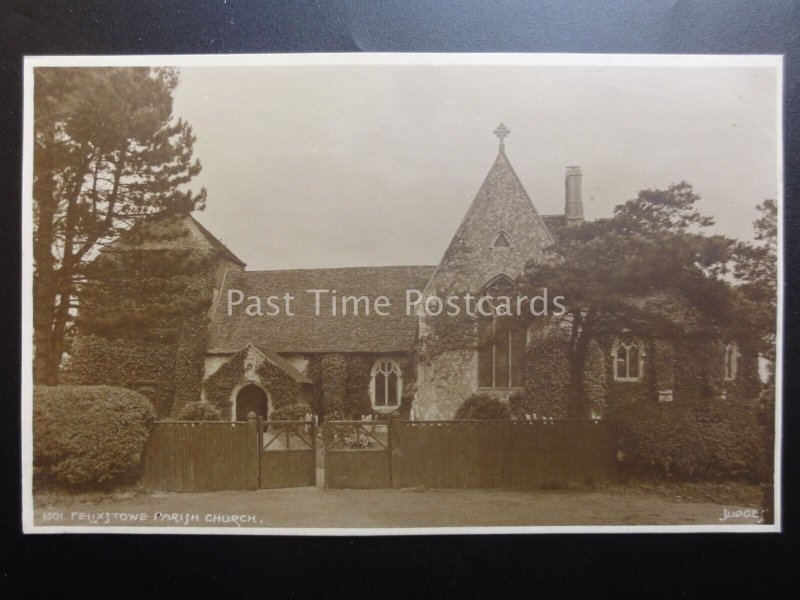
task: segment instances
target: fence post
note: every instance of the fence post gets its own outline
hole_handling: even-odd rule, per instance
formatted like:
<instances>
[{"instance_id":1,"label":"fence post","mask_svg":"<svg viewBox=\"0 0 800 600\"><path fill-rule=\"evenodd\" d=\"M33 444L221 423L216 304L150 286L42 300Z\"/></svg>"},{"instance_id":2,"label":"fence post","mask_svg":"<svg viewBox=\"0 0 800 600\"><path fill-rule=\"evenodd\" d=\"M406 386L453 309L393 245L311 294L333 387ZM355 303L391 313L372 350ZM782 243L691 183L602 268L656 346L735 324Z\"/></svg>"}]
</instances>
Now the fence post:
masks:
<instances>
[{"instance_id":1,"label":"fence post","mask_svg":"<svg viewBox=\"0 0 800 600\"><path fill-rule=\"evenodd\" d=\"M388 459L389 481L389 488L392 489L393 487L393 480L392 465L393 461L392 442L393 419L393 415L391 412L388 414L387 429L387 443Z\"/></svg>"},{"instance_id":2,"label":"fence post","mask_svg":"<svg viewBox=\"0 0 800 600\"><path fill-rule=\"evenodd\" d=\"M247 435L249 442L254 450L254 456L249 460L248 469L248 479L251 485L250 489L259 489L260 483L261 428L260 417L251 411L247 416Z\"/></svg>"}]
</instances>

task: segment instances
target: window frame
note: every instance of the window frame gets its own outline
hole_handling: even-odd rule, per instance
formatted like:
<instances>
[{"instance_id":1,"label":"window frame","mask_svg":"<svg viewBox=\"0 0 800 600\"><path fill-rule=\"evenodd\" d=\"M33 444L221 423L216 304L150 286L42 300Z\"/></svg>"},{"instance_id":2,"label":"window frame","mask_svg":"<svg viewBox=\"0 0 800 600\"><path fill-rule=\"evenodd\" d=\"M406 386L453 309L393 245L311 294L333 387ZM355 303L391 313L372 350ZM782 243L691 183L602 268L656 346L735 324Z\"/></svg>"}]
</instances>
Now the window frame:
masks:
<instances>
[{"instance_id":1,"label":"window frame","mask_svg":"<svg viewBox=\"0 0 800 600\"><path fill-rule=\"evenodd\" d=\"M490 244L490 249L496 249L505 250L513 248L513 244L512 239L508 232L504 230L498 230L494 235ZM507 245L497 245L498 240L502 235L507 242Z\"/></svg>"},{"instance_id":2,"label":"window frame","mask_svg":"<svg viewBox=\"0 0 800 600\"><path fill-rule=\"evenodd\" d=\"M483 391L512 391L524 389L524 362L519 373L520 385L513 385L515 378L515 366L519 359L514 351L515 344L514 336L515 330L512 326L502 332L507 335L507 372L506 377L509 385L503 386L497 386L498 373L497 352L498 346L497 341L497 322L499 317L493 310L493 315L489 317L479 317L477 336L480 344L485 333L481 328L490 324L489 342L491 346L491 364L492 386L482 385L481 353L484 349L479 346L477 358L479 366L476 370L477 382L477 389ZM490 295L488 290L497 287L498 282L503 283L508 290L498 295L502 297L506 295L511 298L515 297L518 292L517 287L511 278L504 274L498 274L490 279L484 287L482 296ZM522 338L522 344L521 355L524 361L527 339L527 331L518 331Z\"/></svg>"},{"instance_id":3,"label":"window frame","mask_svg":"<svg viewBox=\"0 0 800 600\"><path fill-rule=\"evenodd\" d=\"M646 356L644 345L642 341L637 337L628 334L628 341L624 340L624 336L618 336L614 341L612 345L611 354L613 374L613 380L624 383L641 382L644 374L644 360ZM630 352L632 348L636 348L638 354L637 367L637 375L633 377L629 376L630 371L631 359ZM626 350L625 363L625 376L620 376L619 371L618 352L622 348Z\"/></svg>"},{"instance_id":4,"label":"window frame","mask_svg":"<svg viewBox=\"0 0 800 600\"><path fill-rule=\"evenodd\" d=\"M402 404L403 378L401 367L395 359L386 357L382 357L375 361L370 373L370 382L369 387L371 406L377 412L391 413L399 409ZM377 389L376 391L377 378L380 373L384 378L384 393L387 404L383 405L377 405ZM397 404L393 405L388 405L389 395L389 377L392 373L396 374L396 394ZM384 363L391 365L390 369L386 372L383 368Z\"/></svg>"},{"instance_id":5,"label":"window frame","mask_svg":"<svg viewBox=\"0 0 800 600\"><path fill-rule=\"evenodd\" d=\"M738 345L734 342L729 342L724 346L723 359L723 379L726 381L732 381L736 380L738 373L738 362L740 354L738 349Z\"/></svg>"}]
</instances>

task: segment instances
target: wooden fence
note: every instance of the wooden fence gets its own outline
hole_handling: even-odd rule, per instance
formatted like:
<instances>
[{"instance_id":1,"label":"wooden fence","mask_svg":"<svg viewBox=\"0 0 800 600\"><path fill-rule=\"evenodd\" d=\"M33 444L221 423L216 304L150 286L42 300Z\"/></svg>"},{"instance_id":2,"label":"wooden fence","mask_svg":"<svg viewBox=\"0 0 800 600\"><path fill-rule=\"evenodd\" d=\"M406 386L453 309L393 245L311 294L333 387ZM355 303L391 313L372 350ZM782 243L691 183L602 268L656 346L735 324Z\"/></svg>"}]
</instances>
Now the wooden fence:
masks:
<instances>
[{"instance_id":1,"label":"wooden fence","mask_svg":"<svg viewBox=\"0 0 800 600\"><path fill-rule=\"evenodd\" d=\"M549 485L556 486L570 482L592 482L612 479L616 472L615 444L610 424L596 421L395 421L390 424L377 422L333 422L326 424L325 486L329 488L379 488L383 487L478 488L533 489ZM365 447L359 436L370 436L370 447ZM384 437L373 435L383 427ZM338 440L338 446L331 443Z\"/></svg>"},{"instance_id":2,"label":"wooden fence","mask_svg":"<svg viewBox=\"0 0 800 600\"><path fill-rule=\"evenodd\" d=\"M142 483L146 488L166 491L189 492L222 490L259 489L259 468L260 450L258 444L258 422L254 419L248 422L157 422L154 426L144 452L143 461Z\"/></svg>"},{"instance_id":3,"label":"wooden fence","mask_svg":"<svg viewBox=\"0 0 800 600\"><path fill-rule=\"evenodd\" d=\"M610 423L595 421L331 421L323 429L325 481L326 488L406 488L410 487L535 489L543 486L611 480L616 472L615 441ZM316 425L307 421L286 422L261 420L253 416L246 422L156 422L144 452L142 483L146 488L170 491L199 491L255 489L314 485L316 480Z\"/></svg>"},{"instance_id":4,"label":"wooden fence","mask_svg":"<svg viewBox=\"0 0 800 600\"><path fill-rule=\"evenodd\" d=\"M392 450L391 471L392 487L478 488L534 489L544 486L575 482L581 483L608 480L614 477L616 470L615 445L610 425L596 421L462 421L432 422L396 421L392 425Z\"/></svg>"}]
</instances>

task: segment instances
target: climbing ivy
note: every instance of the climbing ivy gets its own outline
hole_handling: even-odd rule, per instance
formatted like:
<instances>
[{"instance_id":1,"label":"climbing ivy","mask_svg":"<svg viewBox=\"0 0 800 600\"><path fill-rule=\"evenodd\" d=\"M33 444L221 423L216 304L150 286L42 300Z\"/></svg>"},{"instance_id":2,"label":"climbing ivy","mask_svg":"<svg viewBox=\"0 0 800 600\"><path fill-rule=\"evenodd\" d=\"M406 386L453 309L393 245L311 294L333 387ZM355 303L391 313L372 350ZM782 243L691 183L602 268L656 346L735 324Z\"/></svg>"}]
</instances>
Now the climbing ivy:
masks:
<instances>
[{"instance_id":1,"label":"climbing ivy","mask_svg":"<svg viewBox=\"0 0 800 600\"><path fill-rule=\"evenodd\" d=\"M268 360L264 360L264 362L255 370L262 384L269 392L273 410L297 403L299 398L301 389L299 384L291 377Z\"/></svg>"},{"instance_id":2,"label":"climbing ivy","mask_svg":"<svg viewBox=\"0 0 800 600\"><path fill-rule=\"evenodd\" d=\"M244 371L245 359L247 355L247 347L234 355L205 380L204 385L206 400L218 409L223 419L230 419L231 415L230 396L234 388L241 380Z\"/></svg>"},{"instance_id":3,"label":"climbing ivy","mask_svg":"<svg viewBox=\"0 0 800 600\"><path fill-rule=\"evenodd\" d=\"M118 242L106 250L87 268L85 285L76 322L77 331L64 381L72 383L118 385L136 389L147 388L160 417L176 416L188 402L199 400L204 363L205 342L208 320L207 315L213 295L213 274L217 253L197 244L191 239L187 215L166 214L156 216L134 229L124 233Z\"/></svg>"}]
</instances>

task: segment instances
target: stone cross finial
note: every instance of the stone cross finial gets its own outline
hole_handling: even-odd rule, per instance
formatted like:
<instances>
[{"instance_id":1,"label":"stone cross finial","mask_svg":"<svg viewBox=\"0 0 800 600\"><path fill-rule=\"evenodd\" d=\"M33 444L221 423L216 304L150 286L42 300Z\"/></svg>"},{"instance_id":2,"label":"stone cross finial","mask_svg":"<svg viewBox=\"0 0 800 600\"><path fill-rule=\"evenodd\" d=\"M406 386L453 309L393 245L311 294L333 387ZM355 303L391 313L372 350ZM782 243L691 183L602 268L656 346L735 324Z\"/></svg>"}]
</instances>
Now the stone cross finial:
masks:
<instances>
[{"instance_id":1,"label":"stone cross finial","mask_svg":"<svg viewBox=\"0 0 800 600\"><path fill-rule=\"evenodd\" d=\"M500 141L500 149L503 150L504 148L504 139L510 134L510 130L501 122L493 132L497 136Z\"/></svg>"}]
</instances>

